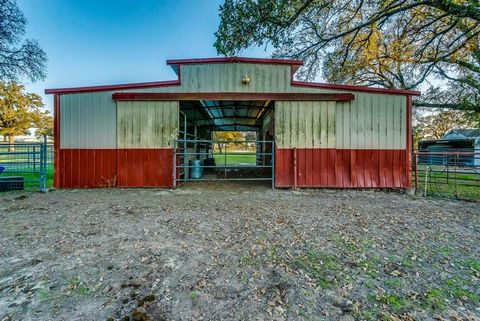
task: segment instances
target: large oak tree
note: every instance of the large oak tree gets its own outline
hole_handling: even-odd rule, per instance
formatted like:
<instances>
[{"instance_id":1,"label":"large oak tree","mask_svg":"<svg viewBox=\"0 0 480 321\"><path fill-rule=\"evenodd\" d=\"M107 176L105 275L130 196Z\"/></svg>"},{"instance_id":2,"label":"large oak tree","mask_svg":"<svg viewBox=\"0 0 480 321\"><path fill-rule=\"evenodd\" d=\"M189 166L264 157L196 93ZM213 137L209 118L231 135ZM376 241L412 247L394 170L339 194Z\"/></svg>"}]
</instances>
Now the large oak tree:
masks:
<instances>
[{"instance_id":1,"label":"large oak tree","mask_svg":"<svg viewBox=\"0 0 480 321\"><path fill-rule=\"evenodd\" d=\"M38 126L46 115L42 109L44 105L40 96L33 93L24 93L24 86L12 81L13 82L6 83L0 82L0 135L8 136L10 145L14 143L15 136L29 134L29 128L39 127Z\"/></svg>"},{"instance_id":2,"label":"large oak tree","mask_svg":"<svg viewBox=\"0 0 480 321\"><path fill-rule=\"evenodd\" d=\"M449 90L448 100L438 98L434 93L434 85L427 96L416 104L424 106L466 108L480 110L478 97L480 90L480 28L479 24L480 8L477 0L441 0L437 1L387 0L371 1L355 0L227 0L220 9L221 22L217 33L215 46L218 52L225 55L232 55L251 46L271 45L274 49L274 56L301 59L306 61L298 76L304 79L313 79L322 72L325 78L331 82L371 85L392 88L415 89L435 78L439 78Z\"/></svg>"}]
</instances>

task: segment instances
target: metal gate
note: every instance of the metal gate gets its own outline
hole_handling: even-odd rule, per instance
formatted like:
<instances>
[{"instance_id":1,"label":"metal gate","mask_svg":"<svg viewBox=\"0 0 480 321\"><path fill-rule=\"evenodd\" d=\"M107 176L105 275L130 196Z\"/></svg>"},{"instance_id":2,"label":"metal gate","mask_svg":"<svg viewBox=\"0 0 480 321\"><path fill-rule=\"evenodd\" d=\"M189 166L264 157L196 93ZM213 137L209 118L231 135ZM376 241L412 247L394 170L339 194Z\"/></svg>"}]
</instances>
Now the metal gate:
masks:
<instances>
[{"instance_id":1,"label":"metal gate","mask_svg":"<svg viewBox=\"0 0 480 321\"><path fill-rule=\"evenodd\" d=\"M0 144L0 191L23 189L37 189L42 192L46 192L48 185L47 176L53 174L53 145L48 145L45 137L43 143L18 143L10 144L6 143Z\"/></svg>"},{"instance_id":2,"label":"metal gate","mask_svg":"<svg viewBox=\"0 0 480 321\"><path fill-rule=\"evenodd\" d=\"M174 157L173 186L176 187L181 185L186 182L211 181L270 181L273 189L275 186L275 146L273 140L239 141L188 139L175 139L174 146Z\"/></svg>"}]
</instances>

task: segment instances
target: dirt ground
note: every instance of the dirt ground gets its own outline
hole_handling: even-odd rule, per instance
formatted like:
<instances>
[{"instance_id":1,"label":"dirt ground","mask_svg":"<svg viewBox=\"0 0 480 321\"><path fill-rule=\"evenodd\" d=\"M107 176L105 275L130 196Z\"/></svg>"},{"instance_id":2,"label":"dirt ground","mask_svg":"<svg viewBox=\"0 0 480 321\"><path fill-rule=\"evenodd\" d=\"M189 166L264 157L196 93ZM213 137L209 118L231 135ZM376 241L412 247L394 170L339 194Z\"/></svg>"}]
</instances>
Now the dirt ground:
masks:
<instances>
[{"instance_id":1,"label":"dirt ground","mask_svg":"<svg viewBox=\"0 0 480 321\"><path fill-rule=\"evenodd\" d=\"M393 192L345 190L273 190L260 186L254 187L231 183L188 186L174 191L156 189L66 190L45 193L9 193L0 195L0 320L345 320L478 320L480 316L480 204L426 199Z\"/></svg>"}]
</instances>

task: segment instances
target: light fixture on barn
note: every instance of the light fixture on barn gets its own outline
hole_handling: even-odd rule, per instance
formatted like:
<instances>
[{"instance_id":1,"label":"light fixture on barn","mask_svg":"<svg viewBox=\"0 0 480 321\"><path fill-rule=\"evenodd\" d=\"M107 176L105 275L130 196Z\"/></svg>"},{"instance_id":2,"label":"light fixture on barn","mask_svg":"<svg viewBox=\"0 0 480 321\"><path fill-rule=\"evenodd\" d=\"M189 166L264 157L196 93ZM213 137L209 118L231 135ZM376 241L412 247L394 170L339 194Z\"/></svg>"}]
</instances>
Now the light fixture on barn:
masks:
<instances>
[{"instance_id":1,"label":"light fixture on barn","mask_svg":"<svg viewBox=\"0 0 480 321\"><path fill-rule=\"evenodd\" d=\"M242 75L242 79L241 81L243 85L248 85L250 83L250 79L248 75L244 75L243 77Z\"/></svg>"}]
</instances>

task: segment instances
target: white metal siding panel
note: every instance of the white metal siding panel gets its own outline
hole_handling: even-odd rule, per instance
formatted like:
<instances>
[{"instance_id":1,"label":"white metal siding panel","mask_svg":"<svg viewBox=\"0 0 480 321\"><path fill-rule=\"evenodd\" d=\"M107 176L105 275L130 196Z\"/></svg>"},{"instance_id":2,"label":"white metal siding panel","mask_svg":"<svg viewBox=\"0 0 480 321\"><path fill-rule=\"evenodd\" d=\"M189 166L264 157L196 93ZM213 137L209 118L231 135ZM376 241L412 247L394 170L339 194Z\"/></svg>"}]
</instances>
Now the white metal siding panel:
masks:
<instances>
[{"instance_id":1,"label":"white metal siding panel","mask_svg":"<svg viewBox=\"0 0 480 321\"><path fill-rule=\"evenodd\" d=\"M178 136L178 123L179 105L177 101L118 101L118 148L172 148L174 139Z\"/></svg>"},{"instance_id":2,"label":"white metal siding panel","mask_svg":"<svg viewBox=\"0 0 480 321\"><path fill-rule=\"evenodd\" d=\"M287 101L277 101L275 107L275 134L277 147L282 148L335 148L335 122L336 102L321 102L317 101L311 102Z\"/></svg>"},{"instance_id":3,"label":"white metal siding panel","mask_svg":"<svg viewBox=\"0 0 480 321\"><path fill-rule=\"evenodd\" d=\"M60 95L60 148L88 148L95 149L102 148L107 149L112 148L116 148L116 104L111 98L111 93L107 92L96 92L94 93L84 93L78 94Z\"/></svg>"},{"instance_id":4,"label":"white metal siding panel","mask_svg":"<svg viewBox=\"0 0 480 321\"><path fill-rule=\"evenodd\" d=\"M337 103L336 110L336 148L341 149L406 149L406 100L405 96L399 96L368 93L357 93L354 101L346 103Z\"/></svg>"}]
</instances>

